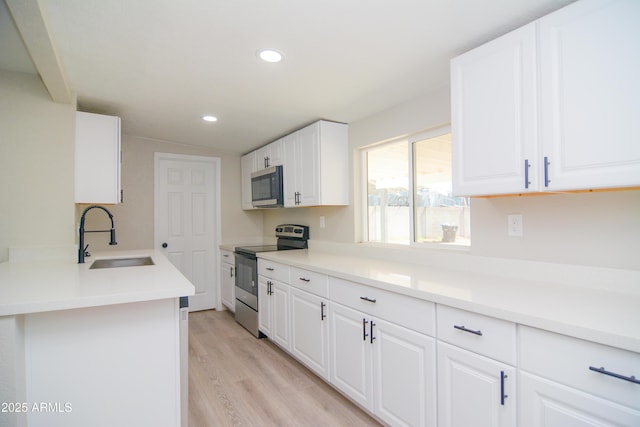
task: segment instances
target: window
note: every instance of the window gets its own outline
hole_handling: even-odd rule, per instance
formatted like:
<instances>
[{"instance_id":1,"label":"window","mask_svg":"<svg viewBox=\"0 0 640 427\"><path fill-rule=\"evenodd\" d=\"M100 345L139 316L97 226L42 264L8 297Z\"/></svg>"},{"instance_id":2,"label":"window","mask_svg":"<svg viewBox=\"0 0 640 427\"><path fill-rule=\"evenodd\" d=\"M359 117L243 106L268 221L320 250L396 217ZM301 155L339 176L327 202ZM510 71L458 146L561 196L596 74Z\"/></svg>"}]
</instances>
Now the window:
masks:
<instances>
[{"instance_id":1,"label":"window","mask_svg":"<svg viewBox=\"0 0 640 427\"><path fill-rule=\"evenodd\" d=\"M402 244L418 243L423 244L470 245L470 211L469 198L452 196L451 159L451 135L447 128L374 146L364 150L367 176L367 241Z\"/></svg>"}]
</instances>

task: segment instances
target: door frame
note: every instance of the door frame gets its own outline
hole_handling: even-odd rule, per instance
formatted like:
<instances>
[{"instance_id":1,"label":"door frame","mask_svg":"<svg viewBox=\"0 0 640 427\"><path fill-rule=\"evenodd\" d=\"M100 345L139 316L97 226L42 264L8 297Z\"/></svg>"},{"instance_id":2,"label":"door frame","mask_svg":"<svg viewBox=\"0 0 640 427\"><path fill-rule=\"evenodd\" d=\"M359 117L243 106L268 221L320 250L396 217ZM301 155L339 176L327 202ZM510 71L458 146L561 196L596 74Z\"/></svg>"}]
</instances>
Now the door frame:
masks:
<instances>
[{"instance_id":1,"label":"door frame","mask_svg":"<svg viewBox=\"0 0 640 427\"><path fill-rule=\"evenodd\" d=\"M214 206L214 227L215 235L213 243L212 259L211 261L215 267L215 273L213 274L214 286L214 307L217 311L222 309L220 290L220 278L219 248L221 240L221 209L220 205L221 201L221 158L212 156L192 155L162 152L154 152L154 249L160 249L160 244L158 224L159 212L158 200L159 188L159 164L161 160L194 161L210 163L214 165L214 198L213 202Z\"/></svg>"}]
</instances>

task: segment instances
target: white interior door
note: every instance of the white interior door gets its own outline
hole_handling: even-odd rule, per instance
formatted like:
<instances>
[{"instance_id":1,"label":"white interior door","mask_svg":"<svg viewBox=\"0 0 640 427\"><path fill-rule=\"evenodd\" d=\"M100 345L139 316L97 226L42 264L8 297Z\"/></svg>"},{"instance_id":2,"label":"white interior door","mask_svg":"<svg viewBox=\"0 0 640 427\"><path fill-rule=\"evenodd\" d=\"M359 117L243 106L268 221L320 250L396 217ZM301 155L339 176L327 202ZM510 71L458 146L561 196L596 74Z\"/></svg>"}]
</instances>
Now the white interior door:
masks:
<instances>
[{"instance_id":1,"label":"white interior door","mask_svg":"<svg viewBox=\"0 0 640 427\"><path fill-rule=\"evenodd\" d=\"M155 248L164 252L168 258L196 288L196 293L189 301L189 311L217 308L219 304L218 297L218 262L216 249L219 245L220 225L220 159L212 157L192 156L163 153L155 153Z\"/></svg>"}]
</instances>

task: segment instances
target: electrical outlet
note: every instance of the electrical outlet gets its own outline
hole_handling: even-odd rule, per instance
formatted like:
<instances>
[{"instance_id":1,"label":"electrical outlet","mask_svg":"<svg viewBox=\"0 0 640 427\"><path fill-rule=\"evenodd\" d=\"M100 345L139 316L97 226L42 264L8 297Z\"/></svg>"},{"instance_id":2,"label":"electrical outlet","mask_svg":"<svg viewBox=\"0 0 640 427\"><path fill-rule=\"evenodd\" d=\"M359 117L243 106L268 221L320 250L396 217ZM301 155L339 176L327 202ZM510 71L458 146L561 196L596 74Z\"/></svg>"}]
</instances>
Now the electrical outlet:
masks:
<instances>
[{"instance_id":1,"label":"electrical outlet","mask_svg":"<svg viewBox=\"0 0 640 427\"><path fill-rule=\"evenodd\" d=\"M326 227L325 216L320 216L319 219L320 224L319 225L321 229L324 229Z\"/></svg>"},{"instance_id":2,"label":"electrical outlet","mask_svg":"<svg viewBox=\"0 0 640 427\"><path fill-rule=\"evenodd\" d=\"M508 236L515 237L523 237L523 216L520 214L509 214L508 217Z\"/></svg>"}]
</instances>

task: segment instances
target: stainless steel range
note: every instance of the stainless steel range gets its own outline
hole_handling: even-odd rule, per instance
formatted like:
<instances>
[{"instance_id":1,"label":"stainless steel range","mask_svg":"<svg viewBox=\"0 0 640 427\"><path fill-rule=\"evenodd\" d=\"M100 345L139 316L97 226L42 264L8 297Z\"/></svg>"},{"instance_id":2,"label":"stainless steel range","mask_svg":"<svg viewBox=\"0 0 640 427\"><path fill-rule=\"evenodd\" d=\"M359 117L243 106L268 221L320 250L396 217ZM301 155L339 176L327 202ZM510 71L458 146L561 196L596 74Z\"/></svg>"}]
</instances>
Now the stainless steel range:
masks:
<instances>
[{"instance_id":1,"label":"stainless steel range","mask_svg":"<svg viewBox=\"0 0 640 427\"><path fill-rule=\"evenodd\" d=\"M275 234L278 239L276 245L245 246L235 248L236 273L235 284L235 320L255 336L260 337L258 317L258 280L257 253L282 250L303 249L308 248L309 227L300 225L284 224L275 227Z\"/></svg>"}]
</instances>

